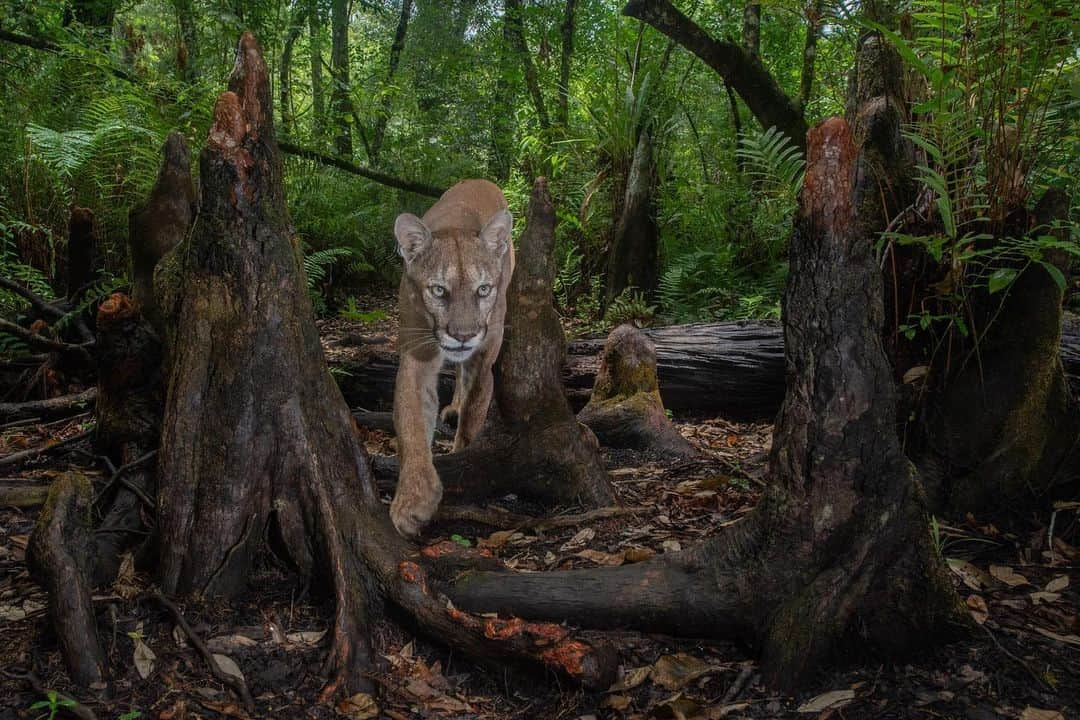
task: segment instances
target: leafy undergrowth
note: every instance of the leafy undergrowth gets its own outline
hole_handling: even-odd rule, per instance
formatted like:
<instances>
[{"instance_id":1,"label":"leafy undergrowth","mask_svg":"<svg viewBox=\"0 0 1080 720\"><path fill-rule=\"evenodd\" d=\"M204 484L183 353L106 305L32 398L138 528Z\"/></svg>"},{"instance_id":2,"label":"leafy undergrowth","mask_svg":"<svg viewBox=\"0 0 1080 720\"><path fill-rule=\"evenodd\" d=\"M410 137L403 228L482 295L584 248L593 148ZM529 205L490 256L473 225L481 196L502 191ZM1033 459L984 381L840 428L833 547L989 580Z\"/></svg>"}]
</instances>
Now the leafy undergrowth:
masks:
<instances>
[{"instance_id":1,"label":"leafy undergrowth","mask_svg":"<svg viewBox=\"0 0 1080 720\"><path fill-rule=\"evenodd\" d=\"M812 691L800 697L775 696L761 685L751 653L733 644L698 642L630 632L604 634L619 650L623 675L607 693L586 693L539 674L508 667L486 668L414 634L407 623L389 622L375 629L381 665L372 676L375 695L361 694L332 706L316 704L331 604L318 587L307 587L270 556L264 559L247 593L231 602L181 602L183 614L226 671L242 673L256 701L256 717L365 718L685 718L1015 718L1033 720L1076 717L1080 710L1080 641L1077 537L1079 504L1070 504L1007 530L972 517L934 521L935 539L980 627L973 637L895 666L858 659L847 669L821 672ZM55 689L76 698L100 718L142 717L166 720L248 716L236 698L211 673L166 609L143 595L153 568L126 562L115 584L96 595L102 641L109 656L111 681L107 687L80 691L69 684L45 612L45 597L27 576L24 554L35 510L0 509L0 718L38 718L42 689ZM425 542L448 540L487 548L510 566L523 571L624 564L686 547L750 512L763 486L771 427L705 419L678 423L681 432L706 453L706 459L670 465L627 451L608 451L604 457L623 510L617 515L594 513L546 527L492 528L473 523L445 523L433 529ZM88 445L76 442L7 471L28 485L43 484L58 471L78 467L100 488L110 477ZM0 431L0 455L57 441L83 432L87 416L45 426L23 425ZM378 430L362 430L370 452L393 453L393 438ZM391 338L396 329L389 317L356 332ZM512 496L500 504L510 511L522 509ZM568 507L562 516L582 512Z\"/></svg>"}]
</instances>

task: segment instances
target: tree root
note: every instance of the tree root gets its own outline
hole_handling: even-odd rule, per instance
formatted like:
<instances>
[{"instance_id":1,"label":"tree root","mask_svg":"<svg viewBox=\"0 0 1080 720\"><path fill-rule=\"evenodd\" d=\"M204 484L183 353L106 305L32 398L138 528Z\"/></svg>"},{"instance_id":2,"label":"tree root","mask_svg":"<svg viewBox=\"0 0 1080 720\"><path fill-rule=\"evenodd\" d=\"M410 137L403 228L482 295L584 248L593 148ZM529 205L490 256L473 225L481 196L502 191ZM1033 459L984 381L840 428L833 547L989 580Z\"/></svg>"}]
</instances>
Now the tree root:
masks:
<instances>
[{"instance_id":1,"label":"tree root","mask_svg":"<svg viewBox=\"0 0 1080 720\"><path fill-rule=\"evenodd\" d=\"M224 672L200 636L191 628L178 605L157 591L152 591L145 595L159 603L171 613L182 631L207 664L213 676L233 691L249 713L253 713L255 709L254 701L245 681L241 678Z\"/></svg>"},{"instance_id":2,"label":"tree root","mask_svg":"<svg viewBox=\"0 0 1080 720\"><path fill-rule=\"evenodd\" d=\"M54 482L27 547L27 563L34 577L47 591L49 612L71 679L79 685L88 686L104 678L104 655L99 644L91 597L89 577L92 561L90 554L93 548L90 526L90 514L92 503L92 487L86 477L77 473L65 473Z\"/></svg>"},{"instance_id":3,"label":"tree root","mask_svg":"<svg viewBox=\"0 0 1080 720\"><path fill-rule=\"evenodd\" d=\"M53 417L68 414L77 414L83 411L94 402L97 396L97 388L92 387L82 392L59 397L15 403L0 403L0 418L17 418L26 416L37 417Z\"/></svg>"},{"instance_id":4,"label":"tree root","mask_svg":"<svg viewBox=\"0 0 1080 720\"><path fill-rule=\"evenodd\" d=\"M57 442L14 453L0 459L0 468L20 465L25 461L61 450L88 438L94 433L94 427Z\"/></svg>"}]
</instances>

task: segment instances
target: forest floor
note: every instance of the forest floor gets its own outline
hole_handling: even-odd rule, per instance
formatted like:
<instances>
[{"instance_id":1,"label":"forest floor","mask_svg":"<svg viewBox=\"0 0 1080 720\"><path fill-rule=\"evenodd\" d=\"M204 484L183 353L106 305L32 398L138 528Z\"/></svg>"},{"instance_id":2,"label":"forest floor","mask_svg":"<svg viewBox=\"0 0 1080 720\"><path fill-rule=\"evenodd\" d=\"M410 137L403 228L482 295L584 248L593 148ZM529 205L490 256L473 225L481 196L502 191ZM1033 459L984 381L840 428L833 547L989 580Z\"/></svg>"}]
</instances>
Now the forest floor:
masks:
<instances>
[{"instance_id":1,"label":"forest floor","mask_svg":"<svg viewBox=\"0 0 1080 720\"><path fill-rule=\"evenodd\" d=\"M390 622L375 630L382 665L372 677L378 689L374 700L364 694L332 707L315 704L331 603L267 557L245 595L232 602L181 603L187 620L220 657L223 668L242 672L257 702L256 717L301 718L567 718L661 718L713 720L717 718L945 718L1045 720L1080 717L1080 550L1080 502L1006 525L987 518L939 518L934 524L937 541L980 628L969 638L891 666L851 657L846 668L820 672L813 691L798 697L778 696L762 686L750 653L735 645L629 632L604 634L619 650L623 677L604 694L559 685L558 679L511 668L483 668ZM248 717L237 701L213 676L164 608L141 595L150 580L148 570L127 562L114 585L95 596L112 679L108 687L79 692L68 682L45 612L45 595L28 577L24 555L37 511L0 508L0 720L43 717L31 707L47 688L71 694L102 719ZM703 460L671 464L628 451L605 451L606 464L623 510L617 515L566 519L561 526L499 529L466 523L443 523L428 533L425 543L448 539L487 548L509 566L525 572L630 563L696 542L751 511L765 482L771 427L708 418L678 420L679 431L704 452ZM85 441L4 471L29 483L42 483L65 469L76 468L101 484L109 477ZM46 425L25 424L0 430L0 455L57 442L86 430L89 414ZM396 332L392 316L362 324L337 320L320 323L331 361L347 352L349 334L388 343ZM395 442L386 432L362 430L369 452L392 455ZM511 497L505 507L521 510Z\"/></svg>"}]
</instances>

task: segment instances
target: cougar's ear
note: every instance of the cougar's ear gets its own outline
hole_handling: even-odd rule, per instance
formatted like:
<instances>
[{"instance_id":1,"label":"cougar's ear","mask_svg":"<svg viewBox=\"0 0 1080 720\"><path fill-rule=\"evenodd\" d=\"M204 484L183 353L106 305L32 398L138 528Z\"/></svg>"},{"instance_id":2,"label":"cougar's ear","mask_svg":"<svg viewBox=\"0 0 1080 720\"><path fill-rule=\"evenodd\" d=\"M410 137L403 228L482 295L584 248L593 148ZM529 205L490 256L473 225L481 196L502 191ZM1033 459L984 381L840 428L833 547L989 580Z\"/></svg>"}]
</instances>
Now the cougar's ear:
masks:
<instances>
[{"instance_id":1,"label":"cougar's ear","mask_svg":"<svg viewBox=\"0 0 1080 720\"><path fill-rule=\"evenodd\" d=\"M485 244L487 248L497 256L504 254L509 246L510 238L513 222L511 214L505 210L501 210L492 217L480 232L480 240Z\"/></svg>"},{"instance_id":2,"label":"cougar's ear","mask_svg":"<svg viewBox=\"0 0 1080 720\"><path fill-rule=\"evenodd\" d=\"M398 246L398 253L410 264L431 246L432 238L431 234L420 218L410 213L403 213L396 218L394 231Z\"/></svg>"}]
</instances>

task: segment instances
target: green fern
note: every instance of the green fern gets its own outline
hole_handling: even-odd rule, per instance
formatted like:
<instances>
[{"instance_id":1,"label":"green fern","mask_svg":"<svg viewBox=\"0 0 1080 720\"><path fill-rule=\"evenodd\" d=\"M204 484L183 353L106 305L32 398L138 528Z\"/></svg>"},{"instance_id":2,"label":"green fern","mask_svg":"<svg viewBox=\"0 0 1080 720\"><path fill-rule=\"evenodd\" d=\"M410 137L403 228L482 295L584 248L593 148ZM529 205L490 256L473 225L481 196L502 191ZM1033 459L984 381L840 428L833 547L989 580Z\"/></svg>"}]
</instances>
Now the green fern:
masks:
<instances>
[{"instance_id":1,"label":"green fern","mask_svg":"<svg viewBox=\"0 0 1080 720\"><path fill-rule=\"evenodd\" d=\"M801 188L805 166L805 162L802 153L787 136L773 126L763 131L748 133L741 138L735 154L746 163L746 172L766 191L792 198L796 197Z\"/></svg>"},{"instance_id":2,"label":"green fern","mask_svg":"<svg viewBox=\"0 0 1080 720\"><path fill-rule=\"evenodd\" d=\"M333 266L346 258L355 257L352 248L334 247L313 252L304 256L303 263L309 289L314 289L325 280Z\"/></svg>"}]
</instances>

